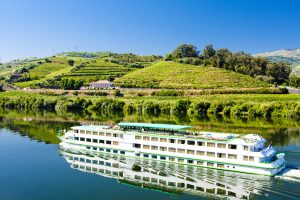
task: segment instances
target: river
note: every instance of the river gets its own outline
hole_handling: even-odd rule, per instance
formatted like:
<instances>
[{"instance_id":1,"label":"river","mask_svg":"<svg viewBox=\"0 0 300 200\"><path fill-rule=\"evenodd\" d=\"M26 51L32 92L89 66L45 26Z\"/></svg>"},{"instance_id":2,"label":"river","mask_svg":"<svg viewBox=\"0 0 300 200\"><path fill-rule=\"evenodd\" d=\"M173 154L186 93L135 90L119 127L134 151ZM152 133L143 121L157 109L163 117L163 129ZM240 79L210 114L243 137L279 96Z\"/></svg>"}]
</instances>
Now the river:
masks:
<instances>
[{"instance_id":1,"label":"river","mask_svg":"<svg viewBox=\"0 0 300 200\"><path fill-rule=\"evenodd\" d=\"M188 124L205 131L253 133L261 133L278 151L286 154L287 165L288 169L300 169L300 129L291 124L284 124L259 121L243 121L233 122L215 119L194 120L167 118L120 116L115 118L93 119L75 116L62 116L52 113L45 113L33 114L13 112L0 113L0 200L63 199L126 199L130 200L139 199L170 199L174 200L189 199L237 199L241 198L248 199L300 199L300 178L291 180L277 177L270 177L214 170L140 159L108 155L80 153L64 149L56 135L59 130L68 129L72 126L82 123L89 123L114 124L120 121L135 121ZM183 188L177 183L191 183L188 188ZM155 179L159 179L159 184L155 184ZM192 184L197 182L198 188ZM172 182L177 184L168 184Z\"/></svg>"}]
</instances>

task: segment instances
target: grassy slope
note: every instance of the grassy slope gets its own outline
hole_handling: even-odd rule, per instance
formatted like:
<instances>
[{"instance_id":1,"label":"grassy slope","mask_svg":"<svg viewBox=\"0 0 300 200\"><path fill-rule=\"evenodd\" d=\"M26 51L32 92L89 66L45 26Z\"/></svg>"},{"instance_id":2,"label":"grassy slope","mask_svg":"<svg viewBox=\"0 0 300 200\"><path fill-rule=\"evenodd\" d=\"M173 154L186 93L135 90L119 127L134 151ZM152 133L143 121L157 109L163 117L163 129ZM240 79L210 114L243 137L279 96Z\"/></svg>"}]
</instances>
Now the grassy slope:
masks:
<instances>
[{"instance_id":1,"label":"grassy slope","mask_svg":"<svg viewBox=\"0 0 300 200\"><path fill-rule=\"evenodd\" d=\"M251 77L230 71L222 69L211 67L196 66L192 65L182 64L171 62L158 62L158 63L140 70L137 70L126 75L115 81L122 87L158 88L166 88L173 89L171 88L194 89L203 89L226 88L248 88L265 87L269 87L269 84L263 82Z\"/></svg>"},{"instance_id":2,"label":"grassy slope","mask_svg":"<svg viewBox=\"0 0 300 200\"><path fill-rule=\"evenodd\" d=\"M133 70L132 69L132 68L125 67L120 65L108 62L104 62L103 59L96 59L86 63L82 68L78 69L75 70L70 73L65 75L65 77L75 78L79 78L84 80L87 82L99 80L107 80L109 76L110 77L119 77Z\"/></svg>"}]
</instances>

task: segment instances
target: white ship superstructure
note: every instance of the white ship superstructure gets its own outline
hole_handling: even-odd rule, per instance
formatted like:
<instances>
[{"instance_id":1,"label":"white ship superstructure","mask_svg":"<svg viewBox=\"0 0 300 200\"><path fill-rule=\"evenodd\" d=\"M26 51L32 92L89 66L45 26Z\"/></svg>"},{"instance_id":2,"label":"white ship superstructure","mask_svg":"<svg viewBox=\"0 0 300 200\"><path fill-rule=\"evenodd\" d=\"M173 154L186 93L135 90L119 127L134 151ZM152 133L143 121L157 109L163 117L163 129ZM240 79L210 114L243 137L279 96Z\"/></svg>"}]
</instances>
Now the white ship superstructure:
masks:
<instances>
[{"instance_id":1,"label":"white ship superstructure","mask_svg":"<svg viewBox=\"0 0 300 200\"><path fill-rule=\"evenodd\" d=\"M257 134L242 135L219 133L186 131L190 126L173 125L163 124L129 123L123 122L114 127L106 126L85 125L72 127L61 139L64 144L79 150L85 150L129 156L138 157L145 159L153 159L167 162L171 162L210 168L240 172L256 174L271 175L275 175L285 168L284 153L277 154L274 148L270 145L266 146L266 140Z\"/></svg>"}]
</instances>

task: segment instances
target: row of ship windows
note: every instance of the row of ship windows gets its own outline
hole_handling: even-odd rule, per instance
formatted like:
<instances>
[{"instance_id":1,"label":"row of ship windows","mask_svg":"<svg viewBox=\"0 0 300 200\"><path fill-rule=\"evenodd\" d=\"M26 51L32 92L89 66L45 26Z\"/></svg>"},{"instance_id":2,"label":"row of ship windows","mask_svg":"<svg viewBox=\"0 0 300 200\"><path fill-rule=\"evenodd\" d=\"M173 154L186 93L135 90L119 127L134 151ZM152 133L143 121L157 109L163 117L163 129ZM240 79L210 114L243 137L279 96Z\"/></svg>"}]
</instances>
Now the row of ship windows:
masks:
<instances>
[{"instance_id":1,"label":"row of ship windows","mask_svg":"<svg viewBox=\"0 0 300 200\"><path fill-rule=\"evenodd\" d=\"M226 148L227 145L223 143L206 142L202 141L187 140L183 139L165 138L152 137L146 136L135 136L135 139L138 140L150 141L157 142L161 142L179 144L195 145L199 146L216 147L217 145L217 148ZM237 145L232 144L228 144L228 149L237 149ZM248 150L248 146L245 146L244 150Z\"/></svg>"},{"instance_id":2,"label":"row of ship windows","mask_svg":"<svg viewBox=\"0 0 300 200\"><path fill-rule=\"evenodd\" d=\"M108 133L93 131L89 131L79 130L81 131L77 130L74 130L74 133L78 133L82 134L93 135L101 136L112 137L116 137L123 138L123 134L112 133Z\"/></svg>"},{"instance_id":3,"label":"row of ship windows","mask_svg":"<svg viewBox=\"0 0 300 200\"><path fill-rule=\"evenodd\" d=\"M162 147L146 145L143 145L143 149L148 150L166 151L174 153L182 153L192 155L204 156L213 157L224 158L233 159L237 159L237 155L236 154L232 154L218 153L213 152L197 151L193 150L176 148L166 147ZM119 142L117 141L101 140L88 138L84 138L74 137L74 140L81 141L97 143L103 144L114 145L119 145ZM254 161L254 157L252 156L244 156L243 160L252 162ZM137 148L141 148L141 145L139 144L134 144L134 147Z\"/></svg>"},{"instance_id":4,"label":"row of ship windows","mask_svg":"<svg viewBox=\"0 0 300 200\"><path fill-rule=\"evenodd\" d=\"M196 190L213 194L226 195L236 197L236 193L229 191L224 190L220 188L205 188L195 185L187 183L187 184L181 182L177 183L172 181L165 181L167 180L151 177L135 175L134 178L135 180L147 182L152 183L158 183L162 185L174 187L192 189ZM112 171L107 169L98 169L94 167L92 167L81 165L74 164L73 167L77 169L78 168L88 171L97 173L97 172L115 176L119 177L123 177L124 176L123 172L116 171ZM243 195L242 199L247 199L247 197Z\"/></svg>"},{"instance_id":5,"label":"row of ship windows","mask_svg":"<svg viewBox=\"0 0 300 200\"><path fill-rule=\"evenodd\" d=\"M196 160L187 159L171 157L167 156L162 156L145 154L137 153L136 152L135 156L140 157L156 159L167 161L177 162L182 163L193 164L208 166L214 167L215 166L214 163L200 161ZM121 154L125 155L127 153L124 151L114 150L102 148L92 147L87 146L86 149L91 150L99 151L103 152ZM247 161L254 161L254 157L250 156L244 156L244 159L245 161L247 157ZM228 154L228 158L231 159L237 159L237 155L232 154ZM224 164L217 164L217 166L215 167L224 168ZM206 163L206 165L204 164ZM229 167L228 165L227 167Z\"/></svg>"}]
</instances>

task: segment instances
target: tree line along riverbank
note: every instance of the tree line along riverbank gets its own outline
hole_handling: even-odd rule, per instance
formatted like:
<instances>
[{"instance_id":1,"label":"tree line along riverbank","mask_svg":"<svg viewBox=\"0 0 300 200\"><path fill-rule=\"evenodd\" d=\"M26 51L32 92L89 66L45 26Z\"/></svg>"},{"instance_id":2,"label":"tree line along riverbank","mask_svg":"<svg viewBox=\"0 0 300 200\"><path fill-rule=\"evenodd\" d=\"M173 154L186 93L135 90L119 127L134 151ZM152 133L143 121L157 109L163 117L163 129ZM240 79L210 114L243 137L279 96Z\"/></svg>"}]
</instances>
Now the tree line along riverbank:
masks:
<instances>
[{"instance_id":1,"label":"tree line along riverbank","mask_svg":"<svg viewBox=\"0 0 300 200\"><path fill-rule=\"evenodd\" d=\"M133 113L149 115L166 115L183 116L187 115L199 118L203 118L209 116L223 116L231 118L263 118L269 120L276 120L281 119L296 120L300 119L300 95L266 94L254 94L250 95L242 94L206 95L194 97L155 97L109 97L87 96L78 97L76 96L51 96L43 94L36 94L17 91L11 92L0 93L0 109L5 110L33 110L40 111L44 110L60 112L89 112L106 114L125 113L133 114Z\"/></svg>"}]
</instances>

